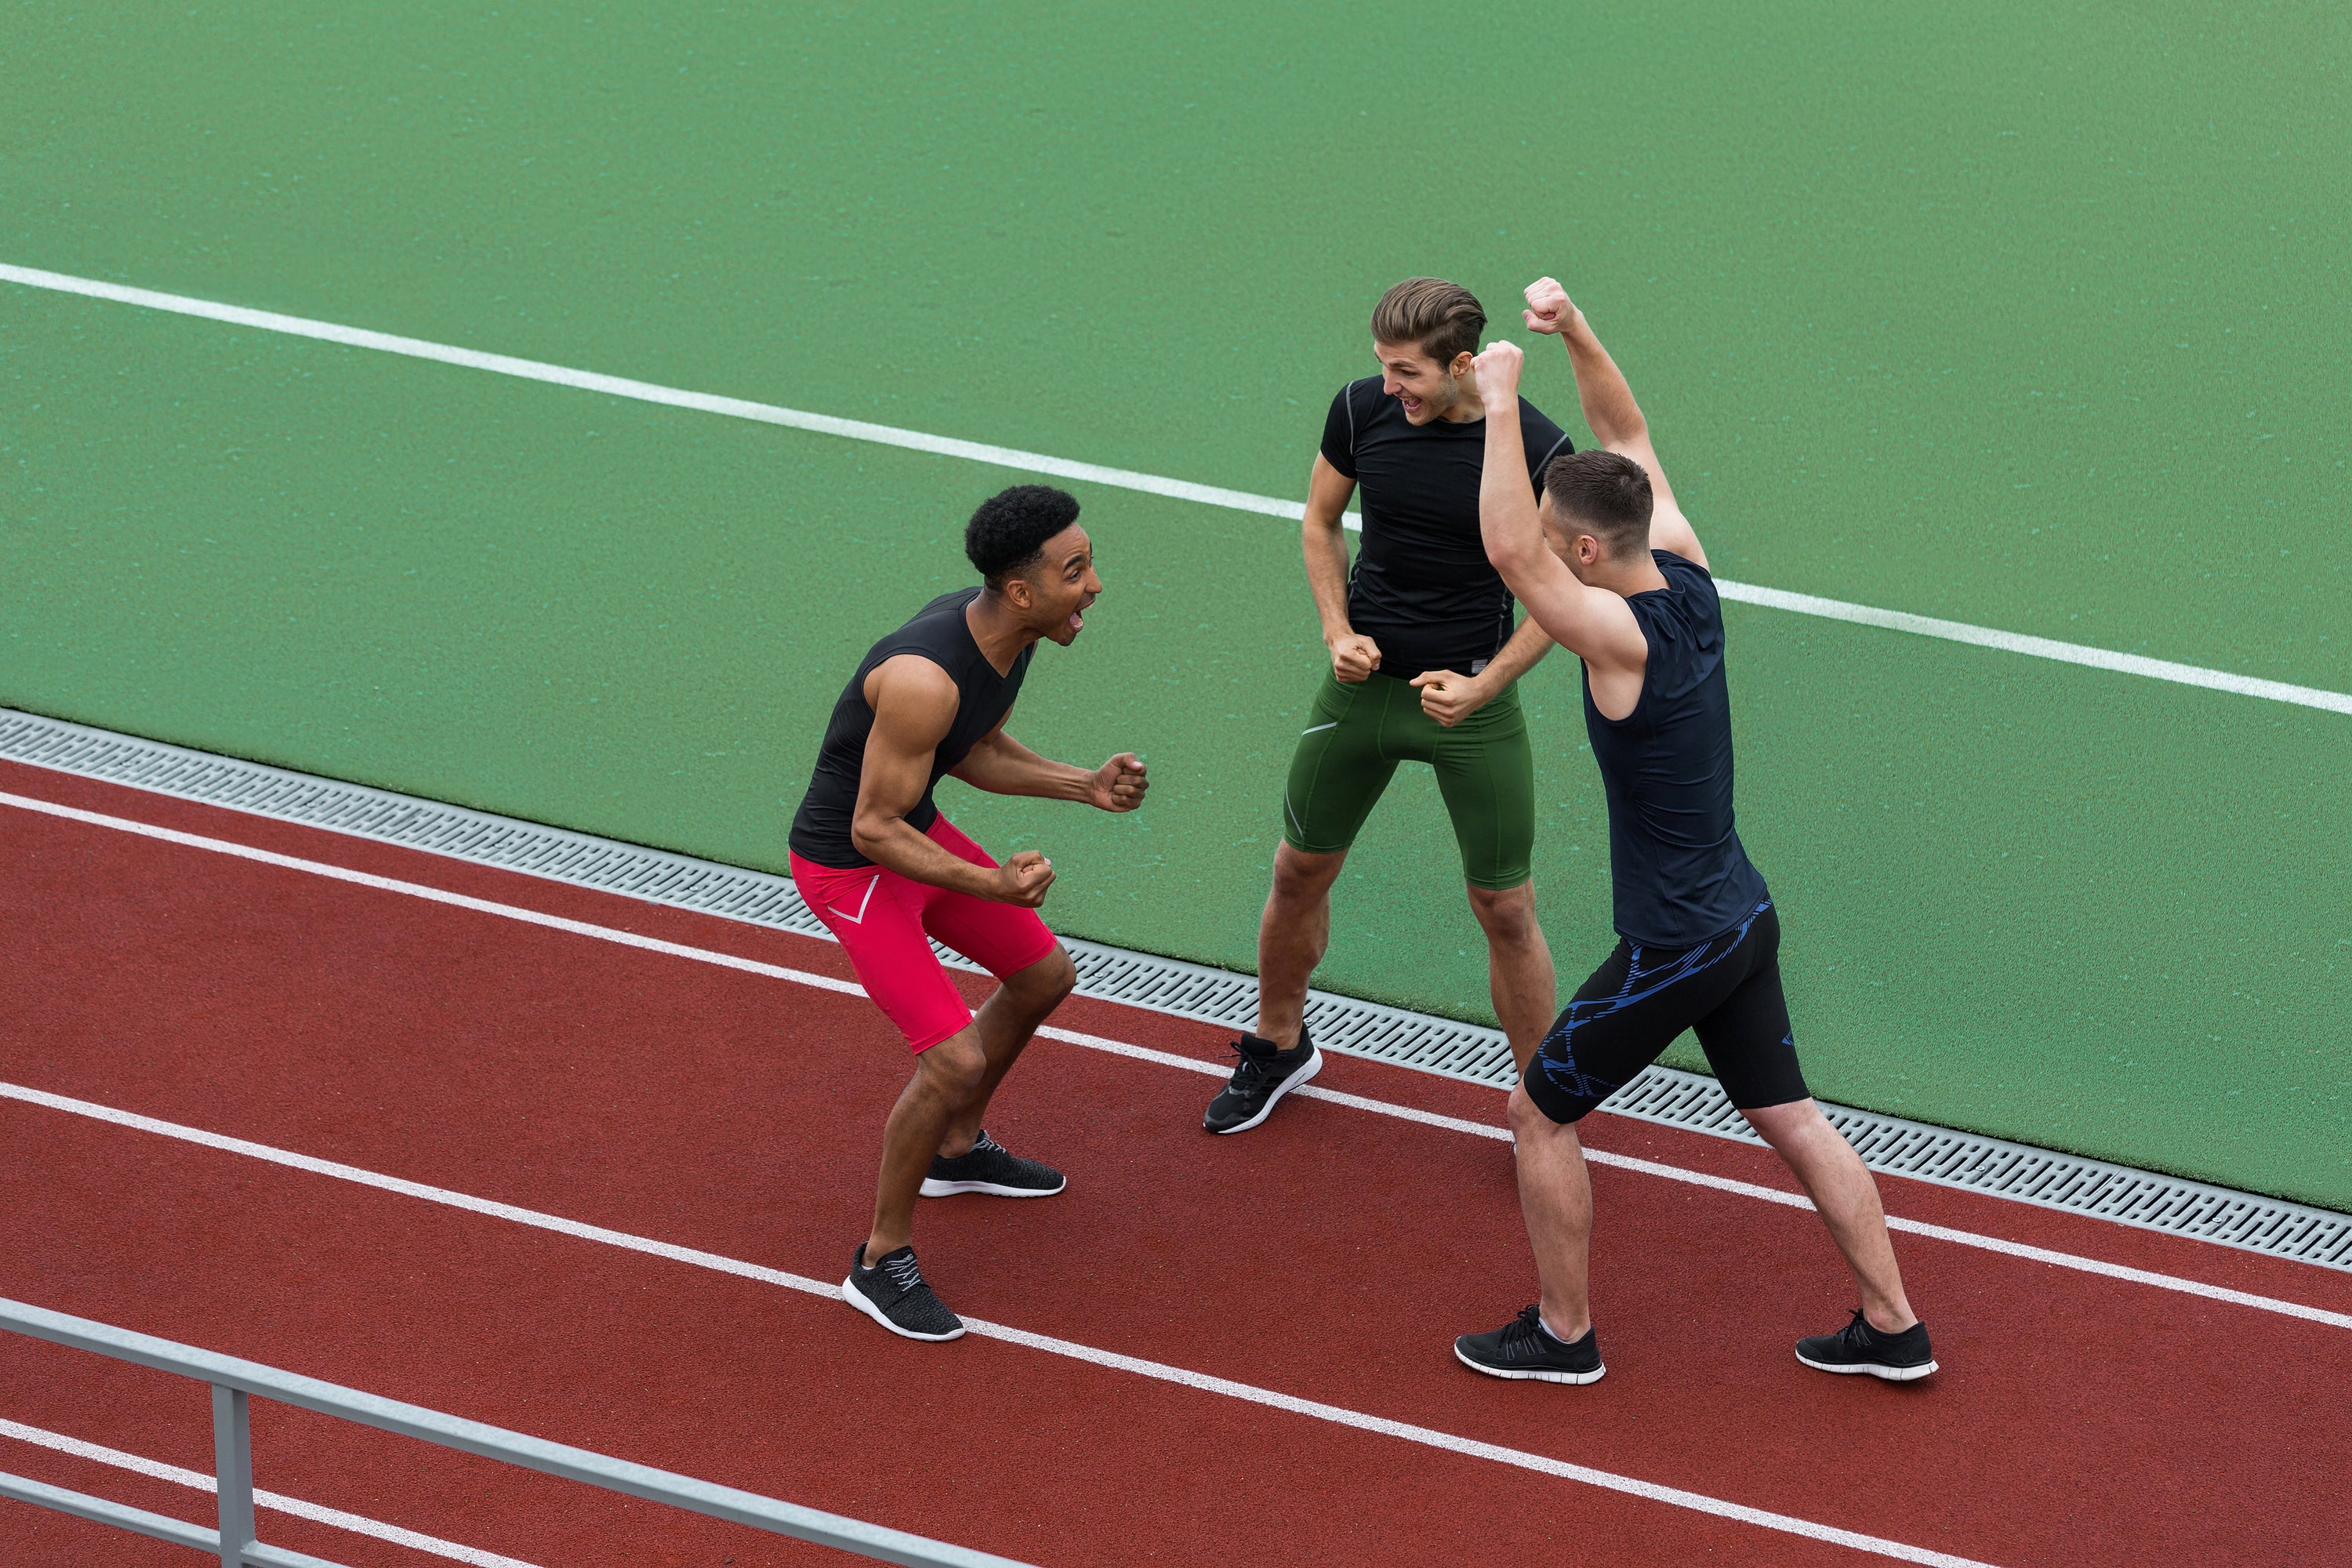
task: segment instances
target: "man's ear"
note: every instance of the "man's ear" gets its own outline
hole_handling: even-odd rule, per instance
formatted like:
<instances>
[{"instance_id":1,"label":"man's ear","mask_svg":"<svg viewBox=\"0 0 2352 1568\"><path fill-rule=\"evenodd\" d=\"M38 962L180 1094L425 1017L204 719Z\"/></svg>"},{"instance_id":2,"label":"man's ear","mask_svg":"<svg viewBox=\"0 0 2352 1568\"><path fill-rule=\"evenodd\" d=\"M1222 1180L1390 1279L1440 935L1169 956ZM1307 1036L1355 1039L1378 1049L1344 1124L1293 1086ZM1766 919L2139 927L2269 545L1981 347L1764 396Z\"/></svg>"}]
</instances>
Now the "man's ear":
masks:
<instances>
[{"instance_id":1,"label":"man's ear","mask_svg":"<svg viewBox=\"0 0 2352 1568\"><path fill-rule=\"evenodd\" d=\"M1033 586L1023 575L1012 574L1005 578L1000 589L1001 595L1017 609L1025 613L1034 606L1034 591Z\"/></svg>"},{"instance_id":2,"label":"man's ear","mask_svg":"<svg viewBox=\"0 0 2352 1568\"><path fill-rule=\"evenodd\" d=\"M1457 354L1448 368L1449 374L1457 380L1470 378L1474 375L1473 364L1475 355L1472 351L1464 351Z\"/></svg>"}]
</instances>

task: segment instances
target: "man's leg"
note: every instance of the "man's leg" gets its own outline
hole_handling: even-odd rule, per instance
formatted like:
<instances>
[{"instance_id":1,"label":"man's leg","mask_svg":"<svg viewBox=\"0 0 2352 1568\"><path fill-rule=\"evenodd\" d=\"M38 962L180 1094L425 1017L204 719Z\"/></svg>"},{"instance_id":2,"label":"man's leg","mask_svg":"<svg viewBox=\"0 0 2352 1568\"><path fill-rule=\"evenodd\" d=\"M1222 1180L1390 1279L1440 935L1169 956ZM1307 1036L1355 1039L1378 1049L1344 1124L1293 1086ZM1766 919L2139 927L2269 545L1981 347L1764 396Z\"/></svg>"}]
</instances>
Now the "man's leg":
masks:
<instances>
[{"instance_id":1,"label":"man's leg","mask_svg":"<svg viewBox=\"0 0 2352 1568\"><path fill-rule=\"evenodd\" d=\"M1857 1283L1866 1322L1883 1333L1896 1333L1918 1322L1906 1297L1875 1182L1854 1151L1809 1098L1790 1103L1745 1110L1741 1113L1795 1174L1814 1204Z\"/></svg>"},{"instance_id":2,"label":"man's leg","mask_svg":"<svg viewBox=\"0 0 2352 1568\"><path fill-rule=\"evenodd\" d=\"M1322 1063L1302 1017L1310 977L1328 944L1330 891L1356 835L1394 773L1396 761L1382 749L1383 716L1397 704L1397 692L1412 695L1405 682L1376 674L1347 687L1326 675L1286 776L1272 885L1260 924L1259 1000L1255 1029L1234 1039L1234 1072L1203 1111L1203 1129L1218 1135L1246 1131L1263 1123L1284 1096L1317 1075Z\"/></svg>"},{"instance_id":3,"label":"man's leg","mask_svg":"<svg viewBox=\"0 0 2352 1568\"><path fill-rule=\"evenodd\" d=\"M1513 1089L1507 1110L1515 1142L1518 1186L1523 1215L1537 1265L1543 1321L1560 1341L1575 1342L1591 1328L1589 1295L1589 1248L1592 1222L1591 1198L1587 1168L1574 1124L1555 1122L1535 1105L1522 1087Z\"/></svg>"},{"instance_id":4,"label":"man's leg","mask_svg":"<svg viewBox=\"0 0 2352 1568\"><path fill-rule=\"evenodd\" d=\"M1615 1089L1641 1072L1689 1022L1687 984L1707 984L1705 963L1678 963L1675 953L1645 968L1644 952L1623 942L1588 979L1542 1037L1508 1102L1522 1211L1537 1268L1540 1300L1500 1330L1457 1338L1456 1357L1475 1370L1502 1378L1585 1384L1603 1375L1589 1300L1589 1247L1593 1217L1589 1176L1575 1123Z\"/></svg>"},{"instance_id":5,"label":"man's leg","mask_svg":"<svg viewBox=\"0 0 2352 1568\"><path fill-rule=\"evenodd\" d=\"M1556 1004L1556 972L1537 919L1531 877L1535 821L1532 749L1518 694L1513 687L1449 731L1426 719L1418 740L1427 750L1461 852L1471 907L1488 941L1491 1000L1522 1075L1553 1019Z\"/></svg>"},{"instance_id":6,"label":"man's leg","mask_svg":"<svg viewBox=\"0 0 2352 1568\"><path fill-rule=\"evenodd\" d=\"M993 1094L1044 1021L1071 994L1076 978L1075 965L1059 944L1045 958L1006 977L976 1014L973 1026L985 1065L966 1103L950 1116L935 1152L942 1158L958 1159L971 1151L985 1121L985 1113Z\"/></svg>"},{"instance_id":7,"label":"man's leg","mask_svg":"<svg viewBox=\"0 0 2352 1568\"><path fill-rule=\"evenodd\" d=\"M989 1065L976 1022L916 1056L914 1075L893 1106L886 1123L874 1218L864 1255L868 1268L892 1251L911 1244L913 1211L918 1193L953 1118L966 1106L983 1080Z\"/></svg>"},{"instance_id":8,"label":"man's leg","mask_svg":"<svg viewBox=\"0 0 2352 1568\"><path fill-rule=\"evenodd\" d=\"M1258 942L1259 976L1256 1037L1287 1049L1297 1047L1302 1026L1304 1004L1312 973L1328 947L1330 891L1346 861L1347 851L1313 855L1284 840L1276 846L1272 888L1262 916Z\"/></svg>"},{"instance_id":9,"label":"man's leg","mask_svg":"<svg viewBox=\"0 0 2352 1568\"><path fill-rule=\"evenodd\" d=\"M1852 1146L1822 1115L1802 1079L1778 965L1778 914L1767 905L1753 918L1749 973L1694 1027L1728 1098L1795 1174L1811 1199L1856 1282L1863 1304L1856 1319L1838 1332L1805 1338L1796 1346L1800 1361L1824 1371L1864 1373L1903 1382L1937 1371L1928 1334L1907 1302L1874 1180Z\"/></svg>"},{"instance_id":10,"label":"man's leg","mask_svg":"<svg viewBox=\"0 0 2352 1568\"><path fill-rule=\"evenodd\" d=\"M1500 891L1468 883L1469 903L1488 941L1491 1001L1508 1041L1517 1071L1522 1076L1549 1026L1555 1012L1557 978L1553 962L1537 918L1531 880Z\"/></svg>"}]
</instances>

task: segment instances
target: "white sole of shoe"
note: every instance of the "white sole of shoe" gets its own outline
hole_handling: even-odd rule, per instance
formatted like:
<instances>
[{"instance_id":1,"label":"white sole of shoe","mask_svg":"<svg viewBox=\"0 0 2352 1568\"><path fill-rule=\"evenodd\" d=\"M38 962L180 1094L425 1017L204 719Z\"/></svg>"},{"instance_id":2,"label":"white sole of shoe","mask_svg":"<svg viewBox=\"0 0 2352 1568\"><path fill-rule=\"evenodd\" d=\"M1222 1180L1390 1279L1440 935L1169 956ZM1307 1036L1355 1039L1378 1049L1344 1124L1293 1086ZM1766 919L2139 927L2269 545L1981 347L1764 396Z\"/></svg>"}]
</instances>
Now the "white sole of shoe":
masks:
<instances>
[{"instance_id":1,"label":"white sole of shoe","mask_svg":"<svg viewBox=\"0 0 2352 1568\"><path fill-rule=\"evenodd\" d=\"M1490 1376L1515 1381L1538 1381L1571 1385L1585 1385L1599 1382L1605 1374L1605 1363L1588 1373L1532 1369L1497 1369L1482 1364L1466 1356L1457 1345L1454 1352L1458 1360L1473 1370Z\"/></svg>"},{"instance_id":2,"label":"white sole of shoe","mask_svg":"<svg viewBox=\"0 0 2352 1568\"><path fill-rule=\"evenodd\" d=\"M1938 1363L1932 1360L1915 1366L1895 1366L1883 1363L1859 1363L1841 1364L1824 1363L1807 1357L1801 1351L1796 1357L1801 1363L1815 1370L1840 1374L1867 1374L1887 1381L1905 1382L1923 1378L1938 1371Z\"/></svg>"},{"instance_id":3,"label":"white sole of shoe","mask_svg":"<svg viewBox=\"0 0 2352 1568\"><path fill-rule=\"evenodd\" d=\"M1323 1058L1321 1051L1318 1048L1304 1066L1273 1091L1258 1113L1250 1119L1231 1127L1212 1130L1223 1136L1254 1129L1266 1120L1275 1107L1285 1095L1312 1079L1318 1074Z\"/></svg>"},{"instance_id":4,"label":"white sole of shoe","mask_svg":"<svg viewBox=\"0 0 2352 1568\"><path fill-rule=\"evenodd\" d=\"M856 1289L853 1279L845 1278L841 1290L844 1300L892 1333L913 1340L934 1342L950 1341L963 1336L966 1331L961 1323L952 1332L940 1334L920 1333L902 1327L891 1321L877 1306Z\"/></svg>"},{"instance_id":5,"label":"white sole of shoe","mask_svg":"<svg viewBox=\"0 0 2352 1568\"><path fill-rule=\"evenodd\" d=\"M954 1182L926 1177L919 1190L922 1197L941 1197L964 1194L976 1194L1011 1198L1035 1198L1057 1194L1066 1189L1066 1182L1051 1189L1020 1188L982 1182Z\"/></svg>"}]
</instances>

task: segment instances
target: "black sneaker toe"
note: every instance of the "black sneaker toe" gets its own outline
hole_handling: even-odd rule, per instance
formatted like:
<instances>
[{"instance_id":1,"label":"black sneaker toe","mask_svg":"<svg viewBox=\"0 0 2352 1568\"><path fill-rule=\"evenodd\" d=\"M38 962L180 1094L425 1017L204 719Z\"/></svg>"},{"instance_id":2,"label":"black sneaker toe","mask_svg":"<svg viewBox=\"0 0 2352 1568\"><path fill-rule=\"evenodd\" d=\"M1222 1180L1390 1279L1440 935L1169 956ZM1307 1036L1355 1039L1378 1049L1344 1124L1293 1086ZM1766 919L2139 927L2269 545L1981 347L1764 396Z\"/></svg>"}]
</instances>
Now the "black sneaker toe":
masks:
<instances>
[{"instance_id":1,"label":"black sneaker toe","mask_svg":"<svg viewBox=\"0 0 2352 1568\"><path fill-rule=\"evenodd\" d=\"M922 1278L911 1247L901 1247L883 1256L871 1269L866 1267L862 1242L854 1253L852 1268L841 1289L845 1301L894 1333L916 1340L940 1342L961 1337L966 1331L960 1318L938 1298Z\"/></svg>"},{"instance_id":2,"label":"black sneaker toe","mask_svg":"<svg viewBox=\"0 0 2352 1568\"><path fill-rule=\"evenodd\" d=\"M1298 1045L1285 1051L1254 1036L1244 1035L1233 1044L1238 1060L1227 1086L1211 1101L1202 1117L1206 1131L1223 1135L1248 1130L1262 1123L1283 1096L1313 1079L1319 1072L1320 1056L1303 1028Z\"/></svg>"}]
</instances>

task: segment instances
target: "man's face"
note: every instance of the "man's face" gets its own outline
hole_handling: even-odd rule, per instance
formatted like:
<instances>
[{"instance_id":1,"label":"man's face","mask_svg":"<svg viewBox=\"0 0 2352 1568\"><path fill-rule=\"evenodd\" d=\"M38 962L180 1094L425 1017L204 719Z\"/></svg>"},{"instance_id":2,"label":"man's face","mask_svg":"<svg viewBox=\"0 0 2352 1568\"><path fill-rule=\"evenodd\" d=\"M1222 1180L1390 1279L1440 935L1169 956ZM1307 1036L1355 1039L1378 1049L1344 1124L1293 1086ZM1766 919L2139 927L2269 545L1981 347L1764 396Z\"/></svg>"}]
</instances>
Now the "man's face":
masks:
<instances>
[{"instance_id":1,"label":"man's face","mask_svg":"<svg viewBox=\"0 0 2352 1568\"><path fill-rule=\"evenodd\" d=\"M1417 344L1376 342L1373 347L1382 369L1382 387L1386 395L1398 398L1410 423L1418 426L1446 416L1463 401L1464 382L1472 356L1460 354L1450 367L1433 358Z\"/></svg>"},{"instance_id":2,"label":"man's face","mask_svg":"<svg viewBox=\"0 0 2352 1568\"><path fill-rule=\"evenodd\" d=\"M1042 636L1064 646L1071 644L1083 627L1083 614L1103 589L1094 569L1090 539L1084 530L1075 523L1045 542L1041 559L1013 582L1025 590L1024 621Z\"/></svg>"}]
</instances>

